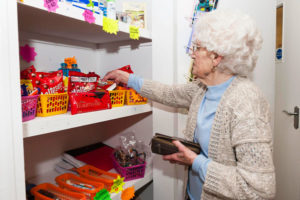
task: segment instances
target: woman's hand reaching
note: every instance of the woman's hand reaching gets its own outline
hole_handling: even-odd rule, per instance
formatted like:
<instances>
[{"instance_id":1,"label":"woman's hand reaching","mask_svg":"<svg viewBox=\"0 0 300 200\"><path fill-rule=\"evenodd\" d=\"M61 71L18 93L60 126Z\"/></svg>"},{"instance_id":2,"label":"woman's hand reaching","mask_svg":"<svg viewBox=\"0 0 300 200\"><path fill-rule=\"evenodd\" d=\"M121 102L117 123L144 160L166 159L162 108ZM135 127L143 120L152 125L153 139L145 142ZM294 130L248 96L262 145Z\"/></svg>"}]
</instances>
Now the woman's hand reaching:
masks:
<instances>
[{"instance_id":1,"label":"woman's hand reaching","mask_svg":"<svg viewBox=\"0 0 300 200\"><path fill-rule=\"evenodd\" d=\"M197 156L197 154L186 147L180 142L178 141L173 141L173 145L174 143L177 148L178 148L179 152L169 155L162 156L164 160L168 160L169 162L178 164L191 166L192 165L194 160Z\"/></svg>"},{"instance_id":2,"label":"woman's hand reaching","mask_svg":"<svg viewBox=\"0 0 300 200\"><path fill-rule=\"evenodd\" d=\"M112 80L117 84L121 83L126 84L127 84L127 83L129 79L129 73L128 73L124 71L118 70L115 70L108 72L101 81L104 82L108 80Z\"/></svg>"}]
</instances>

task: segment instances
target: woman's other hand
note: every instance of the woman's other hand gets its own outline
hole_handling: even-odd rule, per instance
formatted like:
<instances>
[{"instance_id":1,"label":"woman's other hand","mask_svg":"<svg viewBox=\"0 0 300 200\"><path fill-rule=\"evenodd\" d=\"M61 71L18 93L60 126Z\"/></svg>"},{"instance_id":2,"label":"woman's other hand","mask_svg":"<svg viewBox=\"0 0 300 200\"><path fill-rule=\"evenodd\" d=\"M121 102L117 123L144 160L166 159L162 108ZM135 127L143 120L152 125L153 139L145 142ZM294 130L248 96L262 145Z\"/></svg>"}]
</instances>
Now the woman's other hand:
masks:
<instances>
[{"instance_id":1,"label":"woman's other hand","mask_svg":"<svg viewBox=\"0 0 300 200\"><path fill-rule=\"evenodd\" d=\"M128 73L124 71L118 70L115 70L108 72L101 81L104 82L108 80L112 80L116 83L118 84L120 83L127 84L127 83L129 79L129 73Z\"/></svg>"},{"instance_id":2,"label":"woman's other hand","mask_svg":"<svg viewBox=\"0 0 300 200\"><path fill-rule=\"evenodd\" d=\"M173 145L174 143L177 148L178 148L179 152L172 154L163 156L164 161L165 160L167 160L171 163L175 163L178 164L191 166L192 165L194 160L197 156L197 154L186 147L180 142L178 141L173 141Z\"/></svg>"}]
</instances>

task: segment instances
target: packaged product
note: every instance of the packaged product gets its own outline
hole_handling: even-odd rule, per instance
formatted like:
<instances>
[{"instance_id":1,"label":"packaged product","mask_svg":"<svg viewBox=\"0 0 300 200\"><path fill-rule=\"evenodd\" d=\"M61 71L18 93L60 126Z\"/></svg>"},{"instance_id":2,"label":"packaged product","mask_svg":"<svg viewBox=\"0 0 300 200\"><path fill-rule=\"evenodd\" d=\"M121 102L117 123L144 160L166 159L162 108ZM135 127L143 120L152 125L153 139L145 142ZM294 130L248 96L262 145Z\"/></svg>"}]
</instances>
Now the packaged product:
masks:
<instances>
[{"instance_id":1,"label":"packaged product","mask_svg":"<svg viewBox=\"0 0 300 200\"><path fill-rule=\"evenodd\" d=\"M48 94L63 93L64 91L63 74L62 70L59 70L51 73L43 72L38 72L32 73L30 74L30 78L32 82L33 87L38 89L40 94Z\"/></svg>"},{"instance_id":2,"label":"packaged product","mask_svg":"<svg viewBox=\"0 0 300 200\"><path fill-rule=\"evenodd\" d=\"M87 74L81 72L71 71L70 70L69 75L68 92L71 93L90 92L95 92L97 87L97 83L100 77L100 76L96 74L93 72L91 72Z\"/></svg>"},{"instance_id":3,"label":"packaged product","mask_svg":"<svg viewBox=\"0 0 300 200\"><path fill-rule=\"evenodd\" d=\"M34 66L34 65L31 66L21 71L21 76L20 74L22 80L23 79L30 79L30 76L28 76L32 73L35 73L36 71L35 67Z\"/></svg>"}]
</instances>

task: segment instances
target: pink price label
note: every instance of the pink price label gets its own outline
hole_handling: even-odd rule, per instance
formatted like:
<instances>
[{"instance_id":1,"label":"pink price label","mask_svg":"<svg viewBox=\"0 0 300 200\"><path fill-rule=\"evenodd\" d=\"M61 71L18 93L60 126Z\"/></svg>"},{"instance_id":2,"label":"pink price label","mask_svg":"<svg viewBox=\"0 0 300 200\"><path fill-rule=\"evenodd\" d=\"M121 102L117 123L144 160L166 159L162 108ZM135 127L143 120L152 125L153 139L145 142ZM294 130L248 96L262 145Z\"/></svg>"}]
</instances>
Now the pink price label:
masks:
<instances>
[{"instance_id":1,"label":"pink price label","mask_svg":"<svg viewBox=\"0 0 300 200\"><path fill-rule=\"evenodd\" d=\"M95 23L95 17L93 16L93 12L92 12L89 10L85 10L83 14L83 15L85 19L85 21L87 21L89 23Z\"/></svg>"},{"instance_id":2,"label":"pink price label","mask_svg":"<svg viewBox=\"0 0 300 200\"><path fill-rule=\"evenodd\" d=\"M20 49L20 54L23 59L29 63L29 62L34 61L37 54L35 51L35 48L34 47L30 47L27 43L25 46L21 46Z\"/></svg>"},{"instance_id":3,"label":"pink price label","mask_svg":"<svg viewBox=\"0 0 300 200\"><path fill-rule=\"evenodd\" d=\"M58 7L58 0L44 0L44 7L47 8L48 12L55 12Z\"/></svg>"}]
</instances>

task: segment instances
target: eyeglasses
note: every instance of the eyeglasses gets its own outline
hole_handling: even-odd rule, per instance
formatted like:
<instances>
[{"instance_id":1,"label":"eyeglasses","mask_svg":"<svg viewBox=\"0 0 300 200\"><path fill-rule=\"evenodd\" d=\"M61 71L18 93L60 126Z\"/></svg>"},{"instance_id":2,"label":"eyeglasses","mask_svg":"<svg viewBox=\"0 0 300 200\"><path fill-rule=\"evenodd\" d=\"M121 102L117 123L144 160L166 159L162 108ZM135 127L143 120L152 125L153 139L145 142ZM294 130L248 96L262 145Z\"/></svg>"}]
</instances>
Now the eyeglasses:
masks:
<instances>
[{"instance_id":1,"label":"eyeglasses","mask_svg":"<svg viewBox=\"0 0 300 200\"><path fill-rule=\"evenodd\" d=\"M192 54L196 51L201 49L201 46L197 45L194 45L190 46L185 46L186 52L187 53L191 55Z\"/></svg>"}]
</instances>

